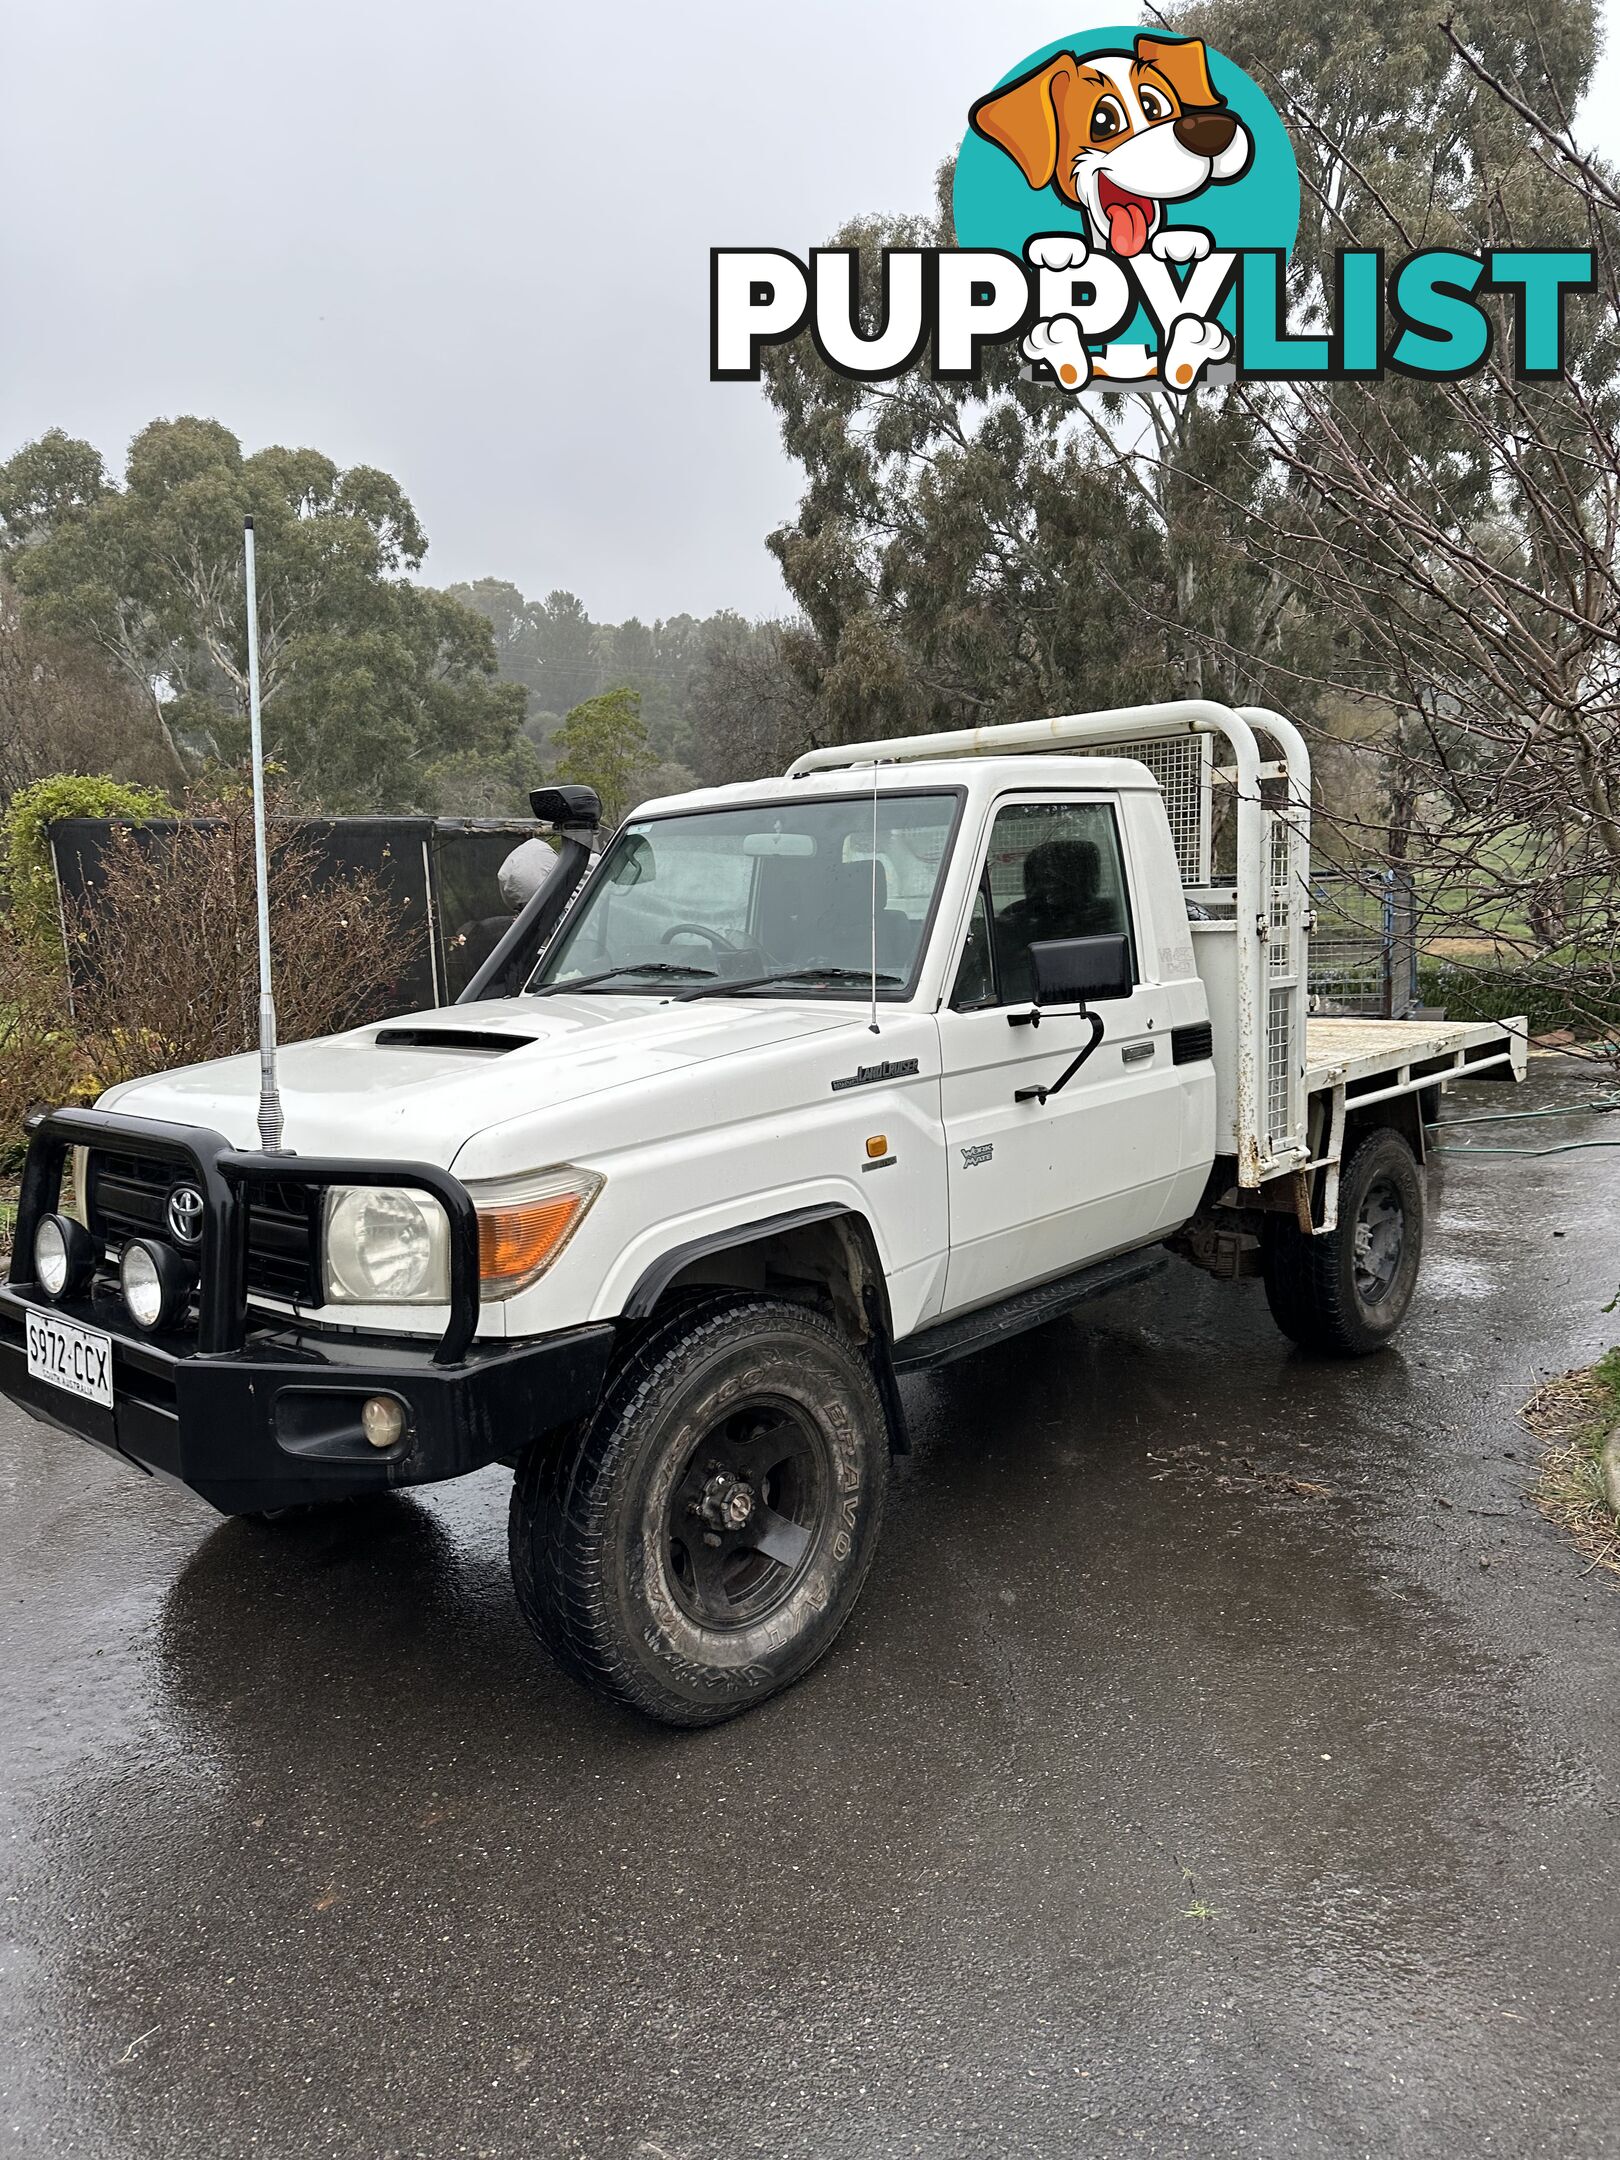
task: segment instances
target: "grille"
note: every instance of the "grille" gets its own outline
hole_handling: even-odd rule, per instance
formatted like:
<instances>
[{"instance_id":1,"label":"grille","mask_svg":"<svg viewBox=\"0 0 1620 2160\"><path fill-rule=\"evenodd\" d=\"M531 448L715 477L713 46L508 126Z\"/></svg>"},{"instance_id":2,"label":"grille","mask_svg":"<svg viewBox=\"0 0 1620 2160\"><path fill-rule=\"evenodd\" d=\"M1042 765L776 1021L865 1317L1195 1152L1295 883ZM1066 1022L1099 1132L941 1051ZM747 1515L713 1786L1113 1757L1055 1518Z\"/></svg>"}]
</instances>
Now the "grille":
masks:
<instances>
[{"instance_id":1,"label":"grille","mask_svg":"<svg viewBox=\"0 0 1620 2160\"><path fill-rule=\"evenodd\" d=\"M320 1287L316 1279L315 1194L295 1180L254 1183L248 1208L247 1282L249 1289L280 1299L314 1305L320 1303ZM94 1235L115 1248L136 1235L174 1243L166 1215L169 1194L177 1184L196 1182L183 1166L165 1161L97 1150L90 1155L87 1197L89 1227Z\"/></svg>"},{"instance_id":2,"label":"grille","mask_svg":"<svg viewBox=\"0 0 1620 2160\"><path fill-rule=\"evenodd\" d=\"M1178 1065L1211 1060L1213 1056L1212 1023L1206 1022L1180 1026L1172 1029L1172 1048L1173 1064Z\"/></svg>"}]
</instances>

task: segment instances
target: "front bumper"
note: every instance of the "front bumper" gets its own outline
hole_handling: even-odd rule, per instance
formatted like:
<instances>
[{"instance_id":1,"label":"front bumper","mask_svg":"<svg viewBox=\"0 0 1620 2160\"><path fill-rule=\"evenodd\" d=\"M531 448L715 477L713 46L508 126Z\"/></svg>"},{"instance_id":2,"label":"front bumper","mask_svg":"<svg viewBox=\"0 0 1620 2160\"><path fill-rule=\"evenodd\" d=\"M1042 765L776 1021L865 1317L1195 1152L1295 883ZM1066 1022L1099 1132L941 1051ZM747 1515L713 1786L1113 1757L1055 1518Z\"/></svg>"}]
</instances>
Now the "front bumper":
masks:
<instances>
[{"instance_id":1,"label":"front bumper","mask_svg":"<svg viewBox=\"0 0 1620 2160\"><path fill-rule=\"evenodd\" d=\"M93 1110L61 1110L36 1122L23 1178L9 1284L0 1289L0 1391L44 1421L89 1440L148 1472L174 1479L225 1513L258 1512L452 1477L515 1455L537 1435L577 1421L593 1408L612 1353L616 1327L608 1322L526 1341L479 1341L478 1223L471 1199L457 1179L432 1165L254 1154L231 1149L219 1133ZM246 1295L247 1195L257 1182L291 1176L316 1189L344 1182L414 1185L431 1193L445 1209L450 1229L450 1317L441 1338L338 1333L270 1321L250 1306ZM57 1307L32 1280L33 1233L40 1216L58 1205L66 1151L74 1144L130 1150L178 1163L194 1180L204 1202L195 1330L147 1339L134 1330L120 1297L100 1275L83 1297ZM25 1344L30 1308L99 1329L112 1337L112 1410L80 1398L28 1373ZM361 1405L377 1393L394 1396L405 1408L405 1433L392 1448L374 1450L361 1431Z\"/></svg>"},{"instance_id":2,"label":"front bumper","mask_svg":"<svg viewBox=\"0 0 1620 2160\"><path fill-rule=\"evenodd\" d=\"M260 1512L453 1477L514 1455L536 1435L580 1419L595 1406L616 1332L611 1322L517 1343L474 1343L456 1367L435 1363L432 1340L325 1335L283 1327L252 1328L243 1349L220 1355L200 1354L184 1345L143 1341L118 1330L119 1300L106 1294L58 1308L27 1286L0 1287L0 1392L48 1424L82 1437L140 1469L182 1484L225 1514ZM30 1308L103 1329L112 1335L114 1409L101 1408L27 1372L24 1321ZM394 1448L378 1452L364 1439L359 1414L365 1397L380 1393L396 1397L406 1408L406 1434Z\"/></svg>"}]
</instances>

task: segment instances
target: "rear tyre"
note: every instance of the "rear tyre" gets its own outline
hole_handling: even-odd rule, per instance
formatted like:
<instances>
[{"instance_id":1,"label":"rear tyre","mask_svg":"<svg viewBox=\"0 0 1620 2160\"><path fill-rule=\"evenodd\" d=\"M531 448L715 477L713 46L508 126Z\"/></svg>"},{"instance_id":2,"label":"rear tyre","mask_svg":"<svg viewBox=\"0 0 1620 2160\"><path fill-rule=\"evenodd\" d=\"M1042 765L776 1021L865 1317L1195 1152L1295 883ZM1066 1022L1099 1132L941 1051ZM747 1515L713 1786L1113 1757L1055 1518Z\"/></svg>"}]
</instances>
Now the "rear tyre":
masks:
<instances>
[{"instance_id":1,"label":"rear tyre","mask_svg":"<svg viewBox=\"0 0 1620 2160\"><path fill-rule=\"evenodd\" d=\"M672 1726L702 1726L733 1717L798 1679L829 1647L852 1611L876 1548L888 1474L888 1431L867 1362L831 1322L814 1310L773 1300L729 1298L687 1307L653 1330L609 1383L597 1411L561 1454L536 1446L518 1470L509 1519L510 1555L518 1604L538 1636L567 1671L595 1692Z\"/></svg>"},{"instance_id":2,"label":"rear tyre","mask_svg":"<svg viewBox=\"0 0 1620 2160\"><path fill-rule=\"evenodd\" d=\"M1382 1348L1396 1332L1409 1306L1421 1265L1425 1202L1422 1175L1409 1144L1392 1130L1375 1128L1358 1142L1342 1166L1337 1229L1317 1236L1305 1236L1290 1218L1267 1217L1262 1243L1263 1274L1269 1307L1281 1330L1303 1348L1328 1355L1363 1356Z\"/></svg>"}]
</instances>

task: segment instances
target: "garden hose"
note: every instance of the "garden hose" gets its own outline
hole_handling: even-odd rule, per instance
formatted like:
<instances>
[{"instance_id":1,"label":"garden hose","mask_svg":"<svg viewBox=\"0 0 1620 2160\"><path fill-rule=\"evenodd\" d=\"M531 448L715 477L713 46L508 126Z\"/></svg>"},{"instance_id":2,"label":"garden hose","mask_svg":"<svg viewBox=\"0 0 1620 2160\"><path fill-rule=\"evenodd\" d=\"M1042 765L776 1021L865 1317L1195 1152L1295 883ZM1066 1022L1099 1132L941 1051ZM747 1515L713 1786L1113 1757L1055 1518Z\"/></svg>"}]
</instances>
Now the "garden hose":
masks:
<instances>
[{"instance_id":1,"label":"garden hose","mask_svg":"<svg viewBox=\"0 0 1620 2160\"><path fill-rule=\"evenodd\" d=\"M1486 1125L1583 1114L1599 1114L1620 1110L1620 1097L1609 1097L1563 1106L1525 1111L1494 1113L1436 1120L1426 1128L1430 1131L1457 1126ZM1437 1153L1531 1157L1551 1156L1583 1149L1620 1147L1620 1140L1590 1139L1538 1148L1468 1144L1450 1146L1439 1142L1429 1151Z\"/></svg>"},{"instance_id":2,"label":"garden hose","mask_svg":"<svg viewBox=\"0 0 1620 2160\"><path fill-rule=\"evenodd\" d=\"M1610 1097L1571 1105L1516 1112L1494 1113L1456 1118L1444 1118L1430 1121L1431 1126L1453 1126L1487 1124L1620 1110L1620 1097Z\"/></svg>"}]
</instances>

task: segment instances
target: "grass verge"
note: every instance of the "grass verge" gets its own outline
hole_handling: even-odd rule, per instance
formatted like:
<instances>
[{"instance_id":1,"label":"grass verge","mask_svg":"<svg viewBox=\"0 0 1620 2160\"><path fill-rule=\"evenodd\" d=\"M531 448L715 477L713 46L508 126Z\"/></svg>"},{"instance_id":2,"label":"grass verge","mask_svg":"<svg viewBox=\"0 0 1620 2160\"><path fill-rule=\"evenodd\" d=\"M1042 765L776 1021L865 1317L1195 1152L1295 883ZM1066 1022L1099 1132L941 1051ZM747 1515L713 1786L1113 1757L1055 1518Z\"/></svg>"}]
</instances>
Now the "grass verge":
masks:
<instances>
[{"instance_id":1,"label":"grass verge","mask_svg":"<svg viewBox=\"0 0 1620 2160\"><path fill-rule=\"evenodd\" d=\"M1534 1499L1543 1515L1564 1529L1583 1556L1620 1580L1620 1521L1605 1503L1600 1458L1606 1437L1620 1424L1620 1349L1613 1349L1593 1367L1572 1371L1542 1385L1523 1407L1522 1420L1543 1444L1541 1471Z\"/></svg>"}]
</instances>

